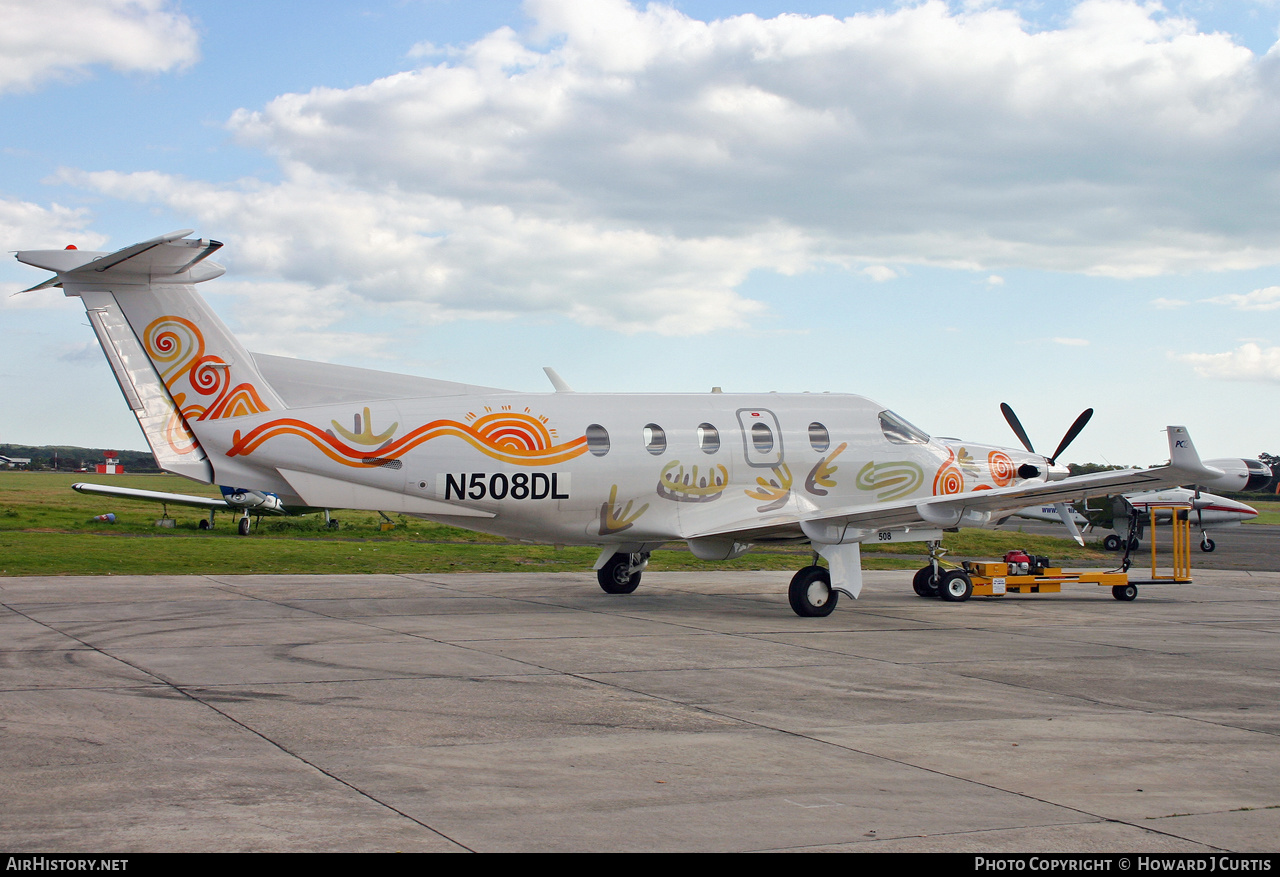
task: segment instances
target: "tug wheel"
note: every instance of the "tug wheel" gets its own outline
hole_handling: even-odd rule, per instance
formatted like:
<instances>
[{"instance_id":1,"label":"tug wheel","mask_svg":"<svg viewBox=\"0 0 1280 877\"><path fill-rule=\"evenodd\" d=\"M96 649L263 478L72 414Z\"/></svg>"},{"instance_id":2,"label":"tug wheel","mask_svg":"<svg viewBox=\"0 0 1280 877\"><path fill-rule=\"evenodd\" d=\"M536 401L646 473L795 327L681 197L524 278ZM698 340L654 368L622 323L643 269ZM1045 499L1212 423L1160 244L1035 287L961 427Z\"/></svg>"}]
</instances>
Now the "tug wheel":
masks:
<instances>
[{"instance_id":1,"label":"tug wheel","mask_svg":"<svg viewBox=\"0 0 1280 877\"><path fill-rule=\"evenodd\" d=\"M972 582L967 573L962 570L952 570L943 577L941 587L941 596L943 600L950 602L963 602L969 599L973 590Z\"/></svg>"},{"instance_id":2,"label":"tug wheel","mask_svg":"<svg viewBox=\"0 0 1280 877\"><path fill-rule=\"evenodd\" d=\"M1137 595L1137 587L1132 584L1112 586L1112 595L1117 601L1130 602L1136 599Z\"/></svg>"}]
</instances>

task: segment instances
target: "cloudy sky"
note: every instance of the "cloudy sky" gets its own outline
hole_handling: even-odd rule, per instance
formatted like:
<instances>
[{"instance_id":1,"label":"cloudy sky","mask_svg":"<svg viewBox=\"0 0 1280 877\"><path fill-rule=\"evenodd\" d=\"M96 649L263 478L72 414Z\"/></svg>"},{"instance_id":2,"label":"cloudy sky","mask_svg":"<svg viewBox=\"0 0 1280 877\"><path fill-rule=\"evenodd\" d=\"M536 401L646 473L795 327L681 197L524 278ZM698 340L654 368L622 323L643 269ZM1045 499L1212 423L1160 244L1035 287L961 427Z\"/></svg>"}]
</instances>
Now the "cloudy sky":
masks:
<instances>
[{"instance_id":1,"label":"cloudy sky","mask_svg":"<svg viewBox=\"0 0 1280 877\"><path fill-rule=\"evenodd\" d=\"M685 0L641 6L620 0L363 0L264 3L229 0L0 0L0 248L117 248L180 227L223 241L227 276L200 288L250 349L536 392L551 390L539 367L550 364L578 391L828 391L867 394L933 433L1016 445L997 408L1010 401L1040 449L1048 452L1083 407L1098 413L1066 458L1149 465L1166 457L1163 425L1186 423L1205 457L1280 452L1280 2L819 2L815 0ZM46 276L11 259L0 265L0 442L145 447L77 303L53 290L11 297Z\"/></svg>"}]
</instances>

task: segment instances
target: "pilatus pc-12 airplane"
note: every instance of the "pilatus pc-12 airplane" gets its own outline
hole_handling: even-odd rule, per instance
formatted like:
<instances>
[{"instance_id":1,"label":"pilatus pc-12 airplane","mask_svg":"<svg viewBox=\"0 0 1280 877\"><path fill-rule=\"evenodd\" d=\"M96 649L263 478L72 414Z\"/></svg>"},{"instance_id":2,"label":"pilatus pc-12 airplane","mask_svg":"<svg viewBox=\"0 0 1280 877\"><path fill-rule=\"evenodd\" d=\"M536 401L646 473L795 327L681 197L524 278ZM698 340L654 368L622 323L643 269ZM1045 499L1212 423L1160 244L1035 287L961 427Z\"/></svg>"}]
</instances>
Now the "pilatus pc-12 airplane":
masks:
<instances>
[{"instance_id":1,"label":"pilatus pc-12 airplane","mask_svg":"<svg viewBox=\"0 0 1280 877\"><path fill-rule=\"evenodd\" d=\"M810 544L814 561L796 573L788 590L791 606L799 616L829 615L841 593L856 598L862 588L861 543L925 542L932 562L916 576L948 599L964 600L973 588L963 570L946 571L938 565L943 530L986 524L994 515L1044 503L1065 505L1080 498L1201 481L1223 473L1203 466L1184 426L1168 426L1169 466L1072 476L1056 459L1092 413L1082 414L1053 455L931 437L887 408L862 396L835 394L592 394L572 392L551 372L555 393L531 394L247 352L194 290L225 271L207 258L223 245L183 230L108 253L70 249L18 252L19 261L57 274L32 289L58 286L82 300L100 344L161 468L193 479L275 494L285 506L362 509L408 514L521 540L599 547L598 582L607 593L633 592L653 550L666 542L684 542L698 558L724 561L765 543Z\"/></svg>"}]
</instances>

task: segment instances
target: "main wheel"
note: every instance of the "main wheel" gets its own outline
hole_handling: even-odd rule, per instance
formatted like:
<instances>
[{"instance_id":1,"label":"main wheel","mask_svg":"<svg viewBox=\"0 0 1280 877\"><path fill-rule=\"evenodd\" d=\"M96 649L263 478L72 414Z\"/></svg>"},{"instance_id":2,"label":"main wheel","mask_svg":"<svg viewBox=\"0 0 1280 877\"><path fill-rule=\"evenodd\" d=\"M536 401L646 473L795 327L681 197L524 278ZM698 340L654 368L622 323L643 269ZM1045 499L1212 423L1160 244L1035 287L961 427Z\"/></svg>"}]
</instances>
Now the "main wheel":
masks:
<instances>
[{"instance_id":1,"label":"main wheel","mask_svg":"<svg viewBox=\"0 0 1280 877\"><path fill-rule=\"evenodd\" d=\"M1103 542L1103 547L1109 551L1116 551L1120 550L1123 544L1123 540L1117 534L1113 534L1106 536Z\"/></svg>"},{"instance_id":2,"label":"main wheel","mask_svg":"<svg viewBox=\"0 0 1280 877\"><path fill-rule=\"evenodd\" d=\"M198 528L201 530L208 530L212 528L212 523L207 519L203 518L198 521Z\"/></svg>"},{"instance_id":3,"label":"main wheel","mask_svg":"<svg viewBox=\"0 0 1280 877\"><path fill-rule=\"evenodd\" d=\"M1135 600L1137 595L1137 587L1132 584L1112 586L1112 594L1115 599L1119 601L1129 602Z\"/></svg>"},{"instance_id":4,"label":"main wheel","mask_svg":"<svg viewBox=\"0 0 1280 877\"><path fill-rule=\"evenodd\" d=\"M1215 551L1216 543L1210 538L1206 536L1201 543L1200 546L1201 551L1207 553Z\"/></svg>"},{"instance_id":5,"label":"main wheel","mask_svg":"<svg viewBox=\"0 0 1280 877\"><path fill-rule=\"evenodd\" d=\"M1130 551L1134 551L1138 550L1141 546L1140 540L1136 537L1129 540L1129 547Z\"/></svg>"},{"instance_id":6,"label":"main wheel","mask_svg":"<svg viewBox=\"0 0 1280 877\"><path fill-rule=\"evenodd\" d=\"M245 536L249 535L250 529L250 518L247 516L240 518L238 524L238 535Z\"/></svg>"},{"instance_id":7,"label":"main wheel","mask_svg":"<svg viewBox=\"0 0 1280 877\"><path fill-rule=\"evenodd\" d=\"M631 555L626 553L615 553L596 574L601 588L607 593L614 594L626 594L634 592L640 583L641 576L640 572L631 573L632 564Z\"/></svg>"},{"instance_id":8,"label":"main wheel","mask_svg":"<svg viewBox=\"0 0 1280 877\"><path fill-rule=\"evenodd\" d=\"M938 579L934 580L934 570L931 564L916 572L913 578L913 589L918 596L929 599L937 599L940 595L940 586L941 572Z\"/></svg>"},{"instance_id":9,"label":"main wheel","mask_svg":"<svg viewBox=\"0 0 1280 877\"><path fill-rule=\"evenodd\" d=\"M830 615L837 603L839 594L831 588L829 571L822 567L814 565L801 569L793 576L789 588L788 596L791 607L799 617L824 617Z\"/></svg>"},{"instance_id":10,"label":"main wheel","mask_svg":"<svg viewBox=\"0 0 1280 877\"><path fill-rule=\"evenodd\" d=\"M973 586L968 574L961 570L951 570L943 577L941 587L941 596L943 600L951 602L964 602L972 595Z\"/></svg>"}]
</instances>

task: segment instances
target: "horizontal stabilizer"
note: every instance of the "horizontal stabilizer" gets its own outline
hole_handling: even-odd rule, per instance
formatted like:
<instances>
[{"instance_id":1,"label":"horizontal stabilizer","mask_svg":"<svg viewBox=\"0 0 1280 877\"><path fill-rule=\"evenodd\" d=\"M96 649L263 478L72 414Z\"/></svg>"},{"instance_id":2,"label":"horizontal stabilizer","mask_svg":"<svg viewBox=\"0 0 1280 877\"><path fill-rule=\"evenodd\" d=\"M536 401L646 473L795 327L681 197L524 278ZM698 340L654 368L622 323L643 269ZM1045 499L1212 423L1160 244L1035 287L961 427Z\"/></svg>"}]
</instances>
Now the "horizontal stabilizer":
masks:
<instances>
[{"instance_id":1,"label":"horizontal stabilizer","mask_svg":"<svg viewBox=\"0 0 1280 877\"><path fill-rule=\"evenodd\" d=\"M143 282L150 279L171 283L197 283L221 276L225 271L224 267L204 260L223 245L219 241L185 240L192 230L179 230L111 252L99 252L68 249L19 251L16 255L18 261L58 273L58 281L77 280L84 282L102 282L104 274L111 280L126 282Z\"/></svg>"}]
</instances>

